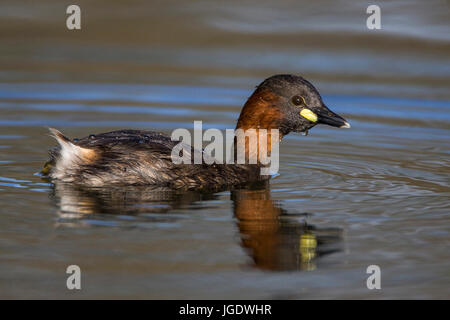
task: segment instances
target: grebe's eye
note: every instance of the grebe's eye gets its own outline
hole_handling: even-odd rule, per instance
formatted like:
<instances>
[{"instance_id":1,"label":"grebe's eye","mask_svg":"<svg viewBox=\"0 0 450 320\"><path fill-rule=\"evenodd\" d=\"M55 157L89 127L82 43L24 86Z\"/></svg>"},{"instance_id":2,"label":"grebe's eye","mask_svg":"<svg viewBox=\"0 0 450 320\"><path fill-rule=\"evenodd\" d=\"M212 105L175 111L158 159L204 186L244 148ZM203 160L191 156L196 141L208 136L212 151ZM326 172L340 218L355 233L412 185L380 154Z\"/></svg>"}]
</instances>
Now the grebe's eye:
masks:
<instances>
[{"instance_id":1,"label":"grebe's eye","mask_svg":"<svg viewBox=\"0 0 450 320\"><path fill-rule=\"evenodd\" d=\"M296 96L293 97L291 101L292 101L292 103L296 106L305 106L306 104L305 99L301 96L296 95Z\"/></svg>"}]
</instances>

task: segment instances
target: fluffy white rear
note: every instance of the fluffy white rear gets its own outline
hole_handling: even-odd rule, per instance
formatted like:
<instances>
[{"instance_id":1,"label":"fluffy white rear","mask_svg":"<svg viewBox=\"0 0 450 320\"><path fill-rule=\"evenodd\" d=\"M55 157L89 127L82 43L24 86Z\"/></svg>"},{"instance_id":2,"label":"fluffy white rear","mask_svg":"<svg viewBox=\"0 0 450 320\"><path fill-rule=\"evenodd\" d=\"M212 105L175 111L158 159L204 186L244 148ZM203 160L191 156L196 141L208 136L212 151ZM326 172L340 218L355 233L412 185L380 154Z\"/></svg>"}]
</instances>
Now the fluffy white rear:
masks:
<instances>
[{"instance_id":1,"label":"fluffy white rear","mask_svg":"<svg viewBox=\"0 0 450 320\"><path fill-rule=\"evenodd\" d=\"M53 128L49 128L52 135L56 140L61 147L59 154L56 160L55 166L52 171L51 176L54 178L62 180L71 180L67 179L72 175L74 171L79 165L87 162L92 160L95 156L95 152L91 149L83 148L78 146L73 143L59 131Z\"/></svg>"}]
</instances>

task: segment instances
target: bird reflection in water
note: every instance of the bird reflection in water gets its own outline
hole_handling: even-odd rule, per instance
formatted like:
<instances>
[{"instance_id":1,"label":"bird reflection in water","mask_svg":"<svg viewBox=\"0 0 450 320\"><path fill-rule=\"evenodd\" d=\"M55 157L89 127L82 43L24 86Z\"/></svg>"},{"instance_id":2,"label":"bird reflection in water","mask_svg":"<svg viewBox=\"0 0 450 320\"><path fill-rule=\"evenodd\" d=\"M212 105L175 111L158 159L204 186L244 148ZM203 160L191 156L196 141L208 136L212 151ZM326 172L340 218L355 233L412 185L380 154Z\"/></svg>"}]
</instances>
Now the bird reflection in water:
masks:
<instances>
[{"instance_id":1,"label":"bird reflection in water","mask_svg":"<svg viewBox=\"0 0 450 320\"><path fill-rule=\"evenodd\" d=\"M233 209L241 239L241 243L252 259L255 267L264 270L278 271L285 270L313 270L317 268L318 257L341 251L342 229L336 228L317 228L305 222L309 214L303 213L290 213L281 207L280 202L271 199L269 183L256 184L230 191L233 204ZM70 184L56 183L53 188L51 197L59 209L59 215L65 225L77 226L74 220L81 220L94 214L133 215L138 216L144 214L146 221L173 221L178 218L170 215L171 211L180 208L188 208L196 202L201 201L216 200L219 196L215 193L187 191L176 191L157 187L132 187L90 188L74 186Z\"/></svg>"},{"instance_id":2,"label":"bird reflection in water","mask_svg":"<svg viewBox=\"0 0 450 320\"><path fill-rule=\"evenodd\" d=\"M340 245L342 237L342 230L338 228L317 228L306 223L307 213L289 213L281 207L280 203L271 199L270 188L261 187L236 190L232 193L234 210L242 241L243 247L247 249L254 262L256 267L265 270L316 270L316 262L318 257L340 251Z\"/></svg>"}]
</instances>

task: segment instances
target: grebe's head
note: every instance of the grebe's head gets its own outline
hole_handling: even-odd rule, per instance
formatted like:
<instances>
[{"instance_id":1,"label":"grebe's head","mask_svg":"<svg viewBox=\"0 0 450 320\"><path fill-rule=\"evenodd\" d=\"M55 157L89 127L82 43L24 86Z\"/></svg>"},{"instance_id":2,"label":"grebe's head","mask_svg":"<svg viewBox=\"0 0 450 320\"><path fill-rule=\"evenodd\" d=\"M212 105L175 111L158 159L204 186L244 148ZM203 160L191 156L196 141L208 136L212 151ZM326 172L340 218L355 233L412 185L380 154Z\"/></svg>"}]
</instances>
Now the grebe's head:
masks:
<instances>
[{"instance_id":1,"label":"grebe's head","mask_svg":"<svg viewBox=\"0 0 450 320\"><path fill-rule=\"evenodd\" d=\"M290 75L275 75L263 81L256 89L245 105L238 120L237 128L246 129L279 129L281 134L285 135L292 131L297 132L306 132L317 124L326 124L334 127L343 128L350 128L350 124L342 117L329 110L323 102L319 93L312 84L300 76Z\"/></svg>"}]
</instances>

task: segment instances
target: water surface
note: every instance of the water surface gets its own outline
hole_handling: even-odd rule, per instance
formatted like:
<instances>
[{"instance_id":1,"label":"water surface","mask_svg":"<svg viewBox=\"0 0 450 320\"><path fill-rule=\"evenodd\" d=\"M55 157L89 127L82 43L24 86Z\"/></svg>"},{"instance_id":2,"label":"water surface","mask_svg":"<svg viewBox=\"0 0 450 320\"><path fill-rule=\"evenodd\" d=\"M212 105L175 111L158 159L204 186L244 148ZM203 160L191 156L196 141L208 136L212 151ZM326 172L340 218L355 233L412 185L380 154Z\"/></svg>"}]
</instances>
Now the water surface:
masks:
<instances>
[{"instance_id":1,"label":"water surface","mask_svg":"<svg viewBox=\"0 0 450 320\"><path fill-rule=\"evenodd\" d=\"M365 5L345 1L332 11L334 1L319 5L287 1L269 5L254 1L239 1L232 6L200 1L182 4L169 1L162 4L133 1L128 5L99 1L79 1L86 19L82 31L73 34L65 29L63 4L44 0L39 6L7 0L1 5L0 96L0 297L7 298L282 298L292 299L325 298L448 298L450 281L449 231L450 52L448 1L382 3L384 29L377 34L365 28ZM173 129L193 126L193 120L202 120L205 128L233 128L243 103L258 83L270 75L285 72L303 74L320 90L327 105L352 123L350 131L318 126L306 137L293 133L284 139L280 149L280 172L269 185L217 193L176 192L147 187L82 189L63 184L54 185L37 175L54 143L45 127L56 127L72 138L122 128L151 129L169 134ZM72 263L82 267L82 291L73 292L66 289L66 267ZM366 268L374 264L382 268L382 291L366 289Z\"/></svg>"}]
</instances>

